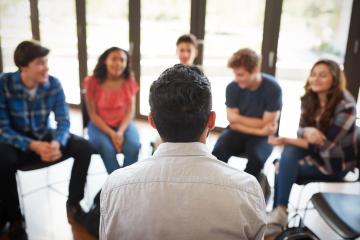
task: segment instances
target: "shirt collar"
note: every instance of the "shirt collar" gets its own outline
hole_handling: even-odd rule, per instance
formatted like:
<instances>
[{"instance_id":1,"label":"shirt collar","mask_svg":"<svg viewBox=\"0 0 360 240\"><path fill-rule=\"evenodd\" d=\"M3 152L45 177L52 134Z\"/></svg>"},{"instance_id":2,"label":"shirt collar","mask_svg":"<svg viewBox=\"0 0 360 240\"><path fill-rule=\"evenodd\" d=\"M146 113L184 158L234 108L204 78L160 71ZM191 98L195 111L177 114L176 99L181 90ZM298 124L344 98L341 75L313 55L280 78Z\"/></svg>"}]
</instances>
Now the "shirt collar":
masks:
<instances>
[{"instance_id":1,"label":"shirt collar","mask_svg":"<svg viewBox=\"0 0 360 240\"><path fill-rule=\"evenodd\" d=\"M14 90L17 91L21 91L25 90L23 85L21 81L21 78L20 71L16 71L18 72L15 72L14 77Z\"/></svg>"},{"instance_id":2,"label":"shirt collar","mask_svg":"<svg viewBox=\"0 0 360 240\"><path fill-rule=\"evenodd\" d=\"M15 91L25 92L26 88L23 84L21 80L21 76L20 71L16 71L14 77L14 87ZM37 88L38 88L38 90L44 89L44 90L49 88L50 87L50 83L48 80L47 82L43 84L39 84ZM49 77L50 79L50 76Z\"/></svg>"},{"instance_id":3,"label":"shirt collar","mask_svg":"<svg viewBox=\"0 0 360 240\"><path fill-rule=\"evenodd\" d=\"M162 143L154 153L154 157L167 156L205 156L216 159L210 152L206 145L202 143L198 142L181 143L165 142L167 143Z\"/></svg>"}]
</instances>

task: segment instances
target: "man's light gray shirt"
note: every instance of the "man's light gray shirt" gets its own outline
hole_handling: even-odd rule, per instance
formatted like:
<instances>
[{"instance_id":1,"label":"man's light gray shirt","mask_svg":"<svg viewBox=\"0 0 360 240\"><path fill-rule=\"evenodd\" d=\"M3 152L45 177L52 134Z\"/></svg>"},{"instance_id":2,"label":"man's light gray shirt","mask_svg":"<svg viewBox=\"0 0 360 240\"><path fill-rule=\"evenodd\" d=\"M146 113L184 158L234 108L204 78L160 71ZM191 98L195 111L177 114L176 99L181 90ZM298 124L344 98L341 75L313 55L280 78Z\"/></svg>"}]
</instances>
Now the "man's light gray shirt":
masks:
<instances>
[{"instance_id":1,"label":"man's light gray shirt","mask_svg":"<svg viewBox=\"0 0 360 240\"><path fill-rule=\"evenodd\" d=\"M191 143L162 143L152 157L122 169L117 170L110 175L102 189L101 202L100 239L105 240L120 239L124 240L149 239L169 239L173 240L196 239L262 239L266 223L265 204L262 191L256 179L252 176L242 171L237 170L218 160L210 153L205 144L195 142Z\"/></svg>"}]
</instances>

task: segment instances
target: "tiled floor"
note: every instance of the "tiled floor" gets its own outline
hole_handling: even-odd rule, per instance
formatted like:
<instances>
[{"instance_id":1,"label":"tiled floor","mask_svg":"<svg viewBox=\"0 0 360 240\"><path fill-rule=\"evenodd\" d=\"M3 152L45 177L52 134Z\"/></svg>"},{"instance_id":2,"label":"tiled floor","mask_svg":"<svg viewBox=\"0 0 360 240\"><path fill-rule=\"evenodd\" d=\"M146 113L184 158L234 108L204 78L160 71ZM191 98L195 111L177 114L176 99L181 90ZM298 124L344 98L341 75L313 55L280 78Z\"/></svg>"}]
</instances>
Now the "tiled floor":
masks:
<instances>
[{"instance_id":1,"label":"tiled floor","mask_svg":"<svg viewBox=\"0 0 360 240\"><path fill-rule=\"evenodd\" d=\"M68 240L73 239L86 240L90 240L94 239L82 228L78 226L71 226L67 221L65 206L68 185L68 181L73 160L71 159L47 168L28 172L18 172L18 178L22 193L26 193L52 182L52 186L56 191L46 188L27 194L23 199L23 208L25 212L28 233L31 240ZM101 159L98 155L93 155L89 171L85 197L81 204L87 211L92 203L92 199L106 179L107 175ZM360 183L349 183L345 184L309 184L304 191L301 206L305 207L305 204L312 194L320 190L325 191L355 193L360 194ZM321 218L315 210L310 210L304 223L311 228L320 238L330 240L341 239L327 225ZM151 154L150 141L156 138L157 133L143 121L136 121L139 130L142 146L140 159L147 157ZM71 116L71 120L72 124L71 131L76 134L82 135L80 112L72 111ZM265 172L268 176L270 184L273 180L274 167L270 161L279 156L281 150L277 149L270 158L265 167ZM245 160L237 158L231 158L229 164L240 169L244 168ZM296 203L300 187L295 186L291 196L291 202ZM211 150L217 138L217 134L211 134L207 144ZM0 240L6 240L5 236L0 236ZM271 201L268 207L271 210Z\"/></svg>"}]
</instances>

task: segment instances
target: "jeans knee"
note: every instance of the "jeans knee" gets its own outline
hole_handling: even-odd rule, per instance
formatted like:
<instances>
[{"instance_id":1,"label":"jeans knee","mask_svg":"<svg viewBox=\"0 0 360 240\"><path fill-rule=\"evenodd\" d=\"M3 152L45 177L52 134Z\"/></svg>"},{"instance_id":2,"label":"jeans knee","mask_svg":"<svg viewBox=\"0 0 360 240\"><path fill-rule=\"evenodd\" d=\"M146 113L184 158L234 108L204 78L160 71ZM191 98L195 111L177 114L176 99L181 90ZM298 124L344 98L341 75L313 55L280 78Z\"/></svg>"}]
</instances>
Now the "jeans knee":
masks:
<instances>
[{"instance_id":1,"label":"jeans knee","mask_svg":"<svg viewBox=\"0 0 360 240\"><path fill-rule=\"evenodd\" d=\"M96 147L99 152L99 153L103 153L107 154L111 153L112 155L112 153L116 154L116 152L115 148L113 144L108 142L102 142L98 144L97 143Z\"/></svg>"},{"instance_id":2,"label":"jeans knee","mask_svg":"<svg viewBox=\"0 0 360 240\"><path fill-rule=\"evenodd\" d=\"M299 155L299 148L295 146L291 145L286 145L285 144L284 149L281 155L281 160L284 161L291 161L291 159L297 158L295 157Z\"/></svg>"},{"instance_id":3,"label":"jeans knee","mask_svg":"<svg viewBox=\"0 0 360 240\"><path fill-rule=\"evenodd\" d=\"M125 155L129 154L133 155L137 155L139 153L140 149L141 146L139 142L135 141L129 141L126 145L126 147L124 147L123 151Z\"/></svg>"}]
</instances>

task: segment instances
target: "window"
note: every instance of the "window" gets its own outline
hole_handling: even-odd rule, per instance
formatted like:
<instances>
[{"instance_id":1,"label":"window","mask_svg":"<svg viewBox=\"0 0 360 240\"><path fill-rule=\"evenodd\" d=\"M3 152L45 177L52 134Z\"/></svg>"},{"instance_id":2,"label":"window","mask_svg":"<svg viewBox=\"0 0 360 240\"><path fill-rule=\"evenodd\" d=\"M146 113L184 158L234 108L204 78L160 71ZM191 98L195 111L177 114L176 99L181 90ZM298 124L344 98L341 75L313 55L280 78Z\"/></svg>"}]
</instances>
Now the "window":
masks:
<instances>
[{"instance_id":1,"label":"window","mask_svg":"<svg viewBox=\"0 0 360 240\"><path fill-rule=\"evenodd\" d=\"M31 27L30 16L30 6L28 0L19 0L15 1L11 0L2 0L0 3L0 26L1 46L2 50L3 70L5 72L16 71L17 69L14 63L13 56L16 47L19 43L23 41L32 39Z\"/></svg>"},{"instance_id":2,"label":"window","mask_svg":"<svg viewBox=\"0 0 360 240\"><path fill-rule=\"evenodd\" d=\"M80 104L79 72L77 41L75 9L75 1L71 0L55 0L51 1L43 0L39 0L39 10L40 32L42 44L50 49L49 60L49 73L59 79L62 84L66 97L67 103Z\"/></svg>"},{"instance_id":3,"label":"window","mask_svg":"<svg viewBox=\"0 0 360 240\"><path fill-rule=\"evenodd\" d=\"M94 68L100 55L107 49L114 46L119 47L125 50L129 50L129 31L128 10L129 0L86 0L87 26L87 35L88 69L89 74L92 74Z\"/></svg>"},{"instance_id":4,"label":"window","mask_svg":"<svg viewBox=\"0 0 360 240\"><path fill-rule=\"evenodd\" d=\"M176 41L179 36L190 32L190 1L178 0L155 0L153 1L142 1L141 4L141 60L141 76L140 99L140 113L146 116L149 112L148 96L151 83L167 68L179 62L176 56Z\"/></svg>"},{"instance_id":5,"label":"window","mask_svg":"<svg viewBox=\"0 0 360 240\"><path fill-rule=\"evenodd\" d=\"M283 90L283 104L282 117L280 127L280 135L291 137L296 136L300 115L300 98L304 92L303 86L304 86L311 68L314 63L321 58L330 58L343 65L346 48L349 26L352 4L352 0L335 0L331 1L323 0L316 1L310 0L299 1L295 0L284 0L279 37L278 57L276 65L276 76L280 83Z\"/></svg>"},{"instance_id":6,"label":"window","mask_svg":"<svg viewBox=\"0 0 360 240\"><path fill-rule=\"evenodd\" d=\"M227 68L227 61L234 52L241 48L249 47L260 54L262 41L265 4L265 0L248 1L244 0L229 0L223 1L209 0L207 2L204 47L204 59L203 66L205 74L207 75L212 85L213 103L213 109L217 114L216 125L220 127L226 127L228 123L226 116L225 95L226 87L234 78L232 71Z\"/></svg>"}]
</instances>

